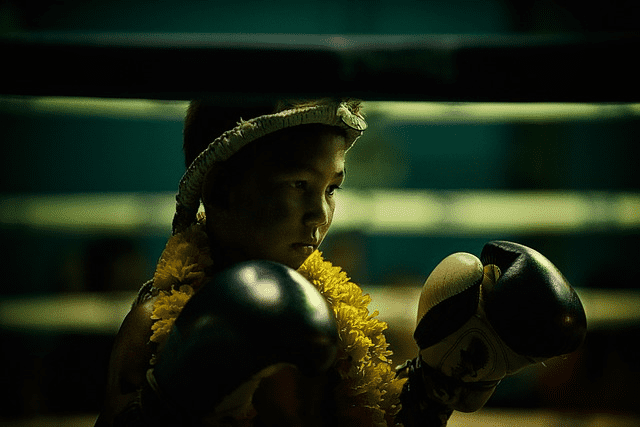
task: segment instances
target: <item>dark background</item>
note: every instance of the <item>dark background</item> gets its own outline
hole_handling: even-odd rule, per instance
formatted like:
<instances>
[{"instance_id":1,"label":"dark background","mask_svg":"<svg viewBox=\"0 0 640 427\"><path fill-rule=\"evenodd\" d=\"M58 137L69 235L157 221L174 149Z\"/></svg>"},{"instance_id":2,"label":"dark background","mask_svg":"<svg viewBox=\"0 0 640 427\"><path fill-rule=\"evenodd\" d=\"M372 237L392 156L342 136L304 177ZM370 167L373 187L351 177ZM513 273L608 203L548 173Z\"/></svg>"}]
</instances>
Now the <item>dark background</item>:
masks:
<instances>
[{"instance_id":1,"label":"dark background","mask_svg":"<svg viewBox=\"0 0 640 427\"><path fill-rule=\"evenodd\" d=\"M284 2L140 1L4 1L0 3L0 32L173 32L226 33L393 34L533 34L625 32L638 30L640 7L637 2L519 1L347 1ZM351 170L363 166L353 179L354 188L455 190L468 189L601 191L638 193L640 185L638 135L640 120L631 118L568 122L464 124L414 120L397 122L370 117L371 131L353 150ZM0 109L0 135L3 153L0 157L0 193L15 195L175 191L184 167L180 151L182 122L157 119L131 119L51 114ZM372 286L419 286L440 259L457 250L479 253L485 241L497 238L515 240L538 249L552 259L576 287L637 290L638 228L626 230L606 229L567 234L407 236L365 234L357 231L332 234L325 243L327 256L340 265L354 265L349 271L354 281ZM0 239L0 255L5 267L0 286L2 297L78 292L134 291L151 273L167 238L162 235L77 234L2 225ZM55 413L89 413L98 412L112 335L38 332L2 329L0 418ZM640 369L633 345L640 337L638 324L592 330L583 349L559 369L506 382L489 405L607 411L638 412L640 399L636 390ZM391 171L368 181L366 164L386 160ZM282 64L282 72L305 72L299 64ZM55 73L56 63L41 63L41 73ZM603 82L594 81L583 88L587 93ZM247 80L261 69L248 70Z\"/></svg>"}]
</instances>

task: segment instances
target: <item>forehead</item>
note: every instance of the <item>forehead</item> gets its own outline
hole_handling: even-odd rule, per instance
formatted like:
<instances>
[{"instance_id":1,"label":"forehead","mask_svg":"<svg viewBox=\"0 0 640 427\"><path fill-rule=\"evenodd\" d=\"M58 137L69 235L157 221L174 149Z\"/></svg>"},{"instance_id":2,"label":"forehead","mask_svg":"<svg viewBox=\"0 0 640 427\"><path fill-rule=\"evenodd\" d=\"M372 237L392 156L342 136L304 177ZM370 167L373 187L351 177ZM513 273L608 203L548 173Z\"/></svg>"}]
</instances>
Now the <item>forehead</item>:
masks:
<instances>
[{"instance_id":1,"label":"forehead","mask_svg":"<svg viewBox=\"0 0 640 427\"><path fill-rule=\"evenodd\" d=\"M345 137L339 133L324 130L313 132L294 132L280 136L264 146L264 155L259 157L258 161L278 169L291 169L327 167L343 168L346 144Z\"/></svg>"}]
</instances>

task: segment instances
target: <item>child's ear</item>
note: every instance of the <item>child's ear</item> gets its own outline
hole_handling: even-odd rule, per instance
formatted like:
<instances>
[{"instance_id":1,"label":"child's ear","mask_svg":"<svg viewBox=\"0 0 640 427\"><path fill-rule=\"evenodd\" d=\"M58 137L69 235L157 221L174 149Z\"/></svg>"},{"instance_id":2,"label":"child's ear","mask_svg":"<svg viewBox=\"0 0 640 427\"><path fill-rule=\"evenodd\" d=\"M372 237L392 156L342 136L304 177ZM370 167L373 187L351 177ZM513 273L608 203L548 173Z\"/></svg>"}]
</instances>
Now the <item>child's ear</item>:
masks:
<instances>
[{"instance_id":1,"label":"child's ear","mask_svg":"<svg viewBox=\"0 0 640 427\"><path fill-rule=\"evenodd\" d=\"M202 190L202 201L206 209L209 210L213 209L224 210L229 207L230 185L227 168L225 164L221 163L214 163L208 172L205 178Z\"/></svg>"}]
</instances>

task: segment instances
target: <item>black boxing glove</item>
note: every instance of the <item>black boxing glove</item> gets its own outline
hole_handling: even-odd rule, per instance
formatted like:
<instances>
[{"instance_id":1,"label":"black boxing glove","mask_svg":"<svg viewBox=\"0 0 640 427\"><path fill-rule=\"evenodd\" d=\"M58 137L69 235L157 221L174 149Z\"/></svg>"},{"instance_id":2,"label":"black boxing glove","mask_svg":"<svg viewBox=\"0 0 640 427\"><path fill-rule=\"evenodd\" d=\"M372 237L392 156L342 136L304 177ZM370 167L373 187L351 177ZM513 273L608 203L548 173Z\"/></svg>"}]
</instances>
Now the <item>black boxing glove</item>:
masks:
<instances>
[{"instance_id":1,"label":"black boxing glove","mask_svg":"<svg viewBox=\"0 0 640 427\"><path fill-rule=\"evenodd\" d=\"M227 417L236 418L251 410L251 399L261 379L272 374L285 365L294 365L304 375L311 376L323 373L332 365L337 353L337 326L333 312L324 298L311 284L296 271L283 265L266 261L252 261L236 265L217 275L189 300L178 317L153 369L148 372L148 386L143 389L141 396L142 413L147 425L199 425L206 416L207 422L216 422Z\"/></svg>"},{"instance_id":2,"label":"black boxing glove","mask_svg":"<svg viewBox=\"0 0 640 427\"><path fill-rule=\"evenodd\" d=\"M456 253L444 259L434 270L424 284L418 308L418 321L414 337L420 349L420 356L404 366L413 390L411 399L416 400L416 389L420 389L427 403L421 403L423 409L430 405L448 418L452 410L472 412L481 408L493 393L500 380L532 364L575 351L582 343L586 334L586 315L578 296L558 269L545 257L531 248L511 242L495 241L484 246L480 259L468 253Z\"/></svg>"}]
</instances>

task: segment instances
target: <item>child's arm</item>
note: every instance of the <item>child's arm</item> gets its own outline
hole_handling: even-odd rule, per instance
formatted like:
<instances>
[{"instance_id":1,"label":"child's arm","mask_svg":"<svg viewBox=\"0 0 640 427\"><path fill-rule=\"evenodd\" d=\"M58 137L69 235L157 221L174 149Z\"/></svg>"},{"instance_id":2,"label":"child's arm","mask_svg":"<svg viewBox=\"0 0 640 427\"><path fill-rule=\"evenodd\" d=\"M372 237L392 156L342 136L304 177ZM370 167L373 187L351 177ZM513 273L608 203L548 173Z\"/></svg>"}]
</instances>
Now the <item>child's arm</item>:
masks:
<instances>
[{"instance_id":1,"label":"child's arm","mask_svg":"<svg viewBox=\"0 0 640 427\"><path fill-rule=\"evenodd\" d=\"M151 298L134 306L125 318L117 335L114 344L110 360L104 409L96 423L96 427L111 426L114 417L125 409L127 405L135 399L138 391L146 381L146 372L149 367L149 362L155 349L155 344L150 342L152 320L151 315L155 298Z\"/></svg>"}]
</instances>

